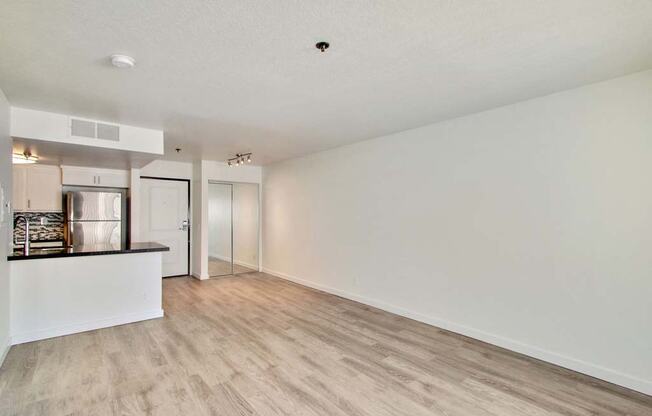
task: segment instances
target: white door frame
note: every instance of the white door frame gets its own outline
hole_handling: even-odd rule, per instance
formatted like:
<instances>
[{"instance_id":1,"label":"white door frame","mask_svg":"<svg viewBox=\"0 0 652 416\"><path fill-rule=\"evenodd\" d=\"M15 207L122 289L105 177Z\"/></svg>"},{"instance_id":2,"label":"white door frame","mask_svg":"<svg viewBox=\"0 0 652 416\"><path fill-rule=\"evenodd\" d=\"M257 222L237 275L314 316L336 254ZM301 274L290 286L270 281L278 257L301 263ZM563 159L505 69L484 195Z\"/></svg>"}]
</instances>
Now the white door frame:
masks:
<instances>
[{"instance_id":1,"label":"white door frame","mask_svg":"<svg viewBox=\"0 0 652 416\"><path fill-rule=\"evenodd\" d=\"M185 275L171 276L166 276L163 278L191 275L190 263L191 261L191 235L192 221L190 220L191 216L191 179L169 178L165 177L145 176L140 176L140 179L161 180L182 182L186 182L188 186L187 188L188 190L187 197L188 201L187 214L187 218L189 219L189 223L187 231L187 272Z\"/></svg>"}]
</instances>

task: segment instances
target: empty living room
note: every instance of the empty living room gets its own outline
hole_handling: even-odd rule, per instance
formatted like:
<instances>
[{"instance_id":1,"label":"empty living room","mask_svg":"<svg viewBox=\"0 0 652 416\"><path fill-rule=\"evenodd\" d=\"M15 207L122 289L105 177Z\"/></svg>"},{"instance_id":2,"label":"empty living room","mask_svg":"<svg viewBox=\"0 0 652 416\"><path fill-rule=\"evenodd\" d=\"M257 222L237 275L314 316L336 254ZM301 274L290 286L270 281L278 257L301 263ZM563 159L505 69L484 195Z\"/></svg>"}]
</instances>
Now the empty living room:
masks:
<instances>
[{"instance_id":1,"label":"empty living room","mask_svg":"<svg viewBox=\"0 0 652 416\"><path fill-rule=\"evenodd\" d=\"M652 416L652 0L642 0L3 0L0 4L0 416L177 416Z\"/></svg>"}]
</instances>

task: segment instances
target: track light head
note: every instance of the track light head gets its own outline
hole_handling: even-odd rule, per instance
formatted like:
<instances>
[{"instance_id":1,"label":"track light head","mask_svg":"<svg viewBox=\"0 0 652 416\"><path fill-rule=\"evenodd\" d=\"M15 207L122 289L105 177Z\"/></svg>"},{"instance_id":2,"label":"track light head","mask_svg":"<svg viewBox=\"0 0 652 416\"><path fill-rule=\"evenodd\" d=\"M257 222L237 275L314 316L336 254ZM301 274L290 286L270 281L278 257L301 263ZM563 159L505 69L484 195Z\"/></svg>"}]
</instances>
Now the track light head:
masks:
<instances>
[{"instance_id":1,"label":"track light head","mask_svg":"<svg viewBox=\"0 0 652 416\"><path fill-rule=\"evenodd\" d=\"M251 159L252 153L236 153L235 157L231 158L230 157L227 161L228 166L237 166L242 165L246 163L251 163Z\"/></svg>"}]
</instances>

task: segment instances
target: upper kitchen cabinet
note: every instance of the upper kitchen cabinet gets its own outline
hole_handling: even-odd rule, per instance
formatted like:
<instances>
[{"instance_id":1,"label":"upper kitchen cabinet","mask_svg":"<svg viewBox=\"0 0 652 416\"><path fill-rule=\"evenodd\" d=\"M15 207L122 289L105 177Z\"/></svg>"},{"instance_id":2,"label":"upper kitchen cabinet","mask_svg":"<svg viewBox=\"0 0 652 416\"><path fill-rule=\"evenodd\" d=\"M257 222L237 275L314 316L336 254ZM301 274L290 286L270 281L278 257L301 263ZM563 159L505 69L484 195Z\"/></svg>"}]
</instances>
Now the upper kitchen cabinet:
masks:
<instances>
[{"instance_id":1,"label":"upper kitchen cabinet","mask_svg":"<svg viewBox=\"0 0 652 416\"><path fill-rule=\"evenodd\" d=\"M58 166L38 165L32 165L28 166L13 166L13 207L15 212L62 212L62 192L61 171Z\"/></svg>"},{"instance_id":2,"label":"upper kitchen cabinet","mask_svg":"<svg viewBox=\"0 0 652 416\"><path fill-rule=\"evenodd\" d=\"M27 210L27 166L13 166L13 199L12 197L13 208L15 212L22 212Z\"/></svg>"},{"instance_id":3,"label":"upper kitchen cabinet","mask_svg":"<svg viewBox=\"0 0 652 416\"><path fill-rule=\"evenodd\" d=\"M128 188L130 179L129 171L124 170L106 169L92 168L72 166L62 166L62 181L63 185L89 186L96 187Z\"/></svg>"}]
</instances>

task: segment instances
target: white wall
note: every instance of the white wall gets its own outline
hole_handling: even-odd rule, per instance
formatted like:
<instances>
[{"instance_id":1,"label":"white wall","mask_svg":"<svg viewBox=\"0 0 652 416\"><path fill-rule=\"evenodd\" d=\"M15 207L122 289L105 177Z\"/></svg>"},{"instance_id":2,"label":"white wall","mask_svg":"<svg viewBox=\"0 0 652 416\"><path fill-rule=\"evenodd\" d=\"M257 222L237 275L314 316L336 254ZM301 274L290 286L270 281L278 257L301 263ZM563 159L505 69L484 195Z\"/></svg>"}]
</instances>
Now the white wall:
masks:
<instances>
[{"instance_id":1,"label":"white wall","mask_svg":"<svg viewBox=\"0 0 652 416\"><path fill-rule=\"evenodd\" d=\"M11 247L10 241L12 226L12 218L6 205L0 208L2 215L0 219L0 366L9 349L10 343L10 285L9 266L7 260L7 256ZM12 191L12 184L11 139L9 135L10 129L10 107L2 91L0 89L0 187L4 197L0 199L0 204L4 204L11 199Z\"/></svg>"},{"instance_id":2,"label":"white wall","mask_svg":"<svg viewBox=\"0 0 652 416\"><path fill-rule=\"evenodd\" d=\"M193 202L192 207L192 225L191 232L192 230L191 271L192 275L200 279L208 279L207 260L204 267L202 257L204 254L202 244L204 236L202 232L203 225L208 223L202 219L202 210L203 204L207 197L205 186L208 184L203 181L202 172L202 161L198 161L193 164L192 195Z\"/></svg>"},{"instance_id":3,"label":"white wall","mask_svg":"<svg viewBox=\"0 0 652 416\"><path fill-rule=\"evenodd\" d=\"M263 213L263 270L484 340L651 394L652 388L652 196L652 70L628 76L268 166L264 168Z\"/></svg>"},{"instance_id":4,"label":"white wall","mask_svg":"<svg viewBox=\"0 0 652 416\"><path fill-rule=\"evenodd\" d=\"M143 176L183 179L192 179L193 175L192 163L160 160L156 160L140 169L140 174Z\"/></svg>"}]
</instances>

